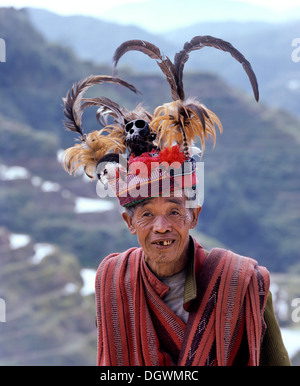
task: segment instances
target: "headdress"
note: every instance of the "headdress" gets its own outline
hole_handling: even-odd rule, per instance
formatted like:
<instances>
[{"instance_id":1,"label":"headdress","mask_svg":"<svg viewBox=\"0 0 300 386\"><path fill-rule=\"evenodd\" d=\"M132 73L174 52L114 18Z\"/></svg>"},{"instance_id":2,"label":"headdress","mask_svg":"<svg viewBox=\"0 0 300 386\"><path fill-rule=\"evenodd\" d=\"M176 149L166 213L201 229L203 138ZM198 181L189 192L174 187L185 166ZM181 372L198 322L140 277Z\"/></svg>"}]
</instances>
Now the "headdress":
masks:
<instances>
[{"instance_id":1,"label":"headdress","mask_svg":"<svg viewBox=\"0 0 300 386\"><path fill-rule=\"evenodd\" d=\"M115 76L90 76L74 84L64 99L65 128L79 134L80 143L66 150L63 154L62 163L66 171L73 175L81 166L90 178L97 176L102 182L105 174L109 184L113 186L122 206L128 206L147 198L163 194L165 190L174 191L178 188L194 187L196 183L195 170L195 161L192 148L195 142L200 139L202 157L205 147L205 141L211 137L215 145L216 129L222 132L222 125L217 116L195 98L185 98L183 83L183 70L191 52L209 46L228 52L241 63L249 78L257 102L259 97L257 80L250 64L241 53L228 42L209 36L197 36L185 43L183 49L176 54L173 63L169 58L162 55L159 48L153 44L142 40L130 40L123 43L116 49L113 60L115 69L120 59L127 51L137 50L156 60L170 87L173 101L157 107L152 115L139 104L133 112L106 97L84 98L84 94L90 87L107 82L117 84L137 93L135 86ZM82 129L82 113L89 106L98 106L96 116L103 128L87 134ZM109 163L113 163L113 168L105 167ZM170 186L163 183L167 178ZM126 153L125 159L119 156Z\"/></svg>"}]
</instances>

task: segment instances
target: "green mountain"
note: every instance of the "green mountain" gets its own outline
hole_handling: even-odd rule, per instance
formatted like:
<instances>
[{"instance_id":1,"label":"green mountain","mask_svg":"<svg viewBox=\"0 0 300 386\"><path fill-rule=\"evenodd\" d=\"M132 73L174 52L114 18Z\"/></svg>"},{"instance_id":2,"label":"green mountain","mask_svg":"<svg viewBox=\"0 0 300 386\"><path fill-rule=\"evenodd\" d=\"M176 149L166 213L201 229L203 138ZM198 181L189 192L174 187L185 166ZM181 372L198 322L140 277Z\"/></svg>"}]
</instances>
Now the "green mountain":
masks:
<instances>
[{"instance_id":1,"label":"green mountain","mask_svg":"<svg viewBox=\"0 0 300 386\"><path fill-rule=\"evenodd\" d=\"M299 218L298 212L299 176L299 121L284 111L271 109L232 89L219 78L211 74L187 72L184 76L186 95L195 96L200 95L203 102L218 115L223 124L224 133L219 136L214 150L208 145L203 160L205 164L205 202L199 224L199 230L240 253L253 256L272 270L283 270L297 262ZM123 233L116 239L105 221L101 229L102 221L95 214L89 228L76 221L72 205L60 196L65 187L72 195L96 198L94 182L82 185L81 179L66 175L58 164L56 154L57 150L74 144L74 135L65 131L62 124L63 117L61 105L61 98L74 82L92 73L111 73L111 69L80 61L70 52L56 45L47 43L33 28L29 22L25 10L1 9L1 34L7 42L7 63L1 63L0 86L2 123L0 128L3 140L0 145L1 162L6 165L21 165L27 168L31 174L60 184L60 191L52 193L59 196L64 208L47 206L43 209L44 215L40 217L41 207L32 208L30 203L35 188L28 182L22 189L4 188L1 193L3 209L2 214L3 224L13 231L22 232L22 226L26 226L38 241L46 240L57 243L70 252L75 253L84 263L92 266L99 250L105 253L110 250L113 242L118 249L133 242L126 235L126 228L120 224ZM130 109L141 100L147 103L150 111L160 104L170 100L170 91L165 81L162 85L161 77L154 74L142 75L124 70L119 75L133 83L142 93L142 97L131 94L126 90L105 86L95 89L95 94L105 95ZM85 126L88 132L98 127L94 115L95 111L87 111ZM104 233L108 249L103 249L101 238L94 237L100 231ZM15 36L11 25L18 25ZM36 218L28 226L30 216ZM23 204L22 212L18 202ZM239 72L244 73L240 65ZM76 237L69 236L73 232Z\"/></svg>"}]
</instances>

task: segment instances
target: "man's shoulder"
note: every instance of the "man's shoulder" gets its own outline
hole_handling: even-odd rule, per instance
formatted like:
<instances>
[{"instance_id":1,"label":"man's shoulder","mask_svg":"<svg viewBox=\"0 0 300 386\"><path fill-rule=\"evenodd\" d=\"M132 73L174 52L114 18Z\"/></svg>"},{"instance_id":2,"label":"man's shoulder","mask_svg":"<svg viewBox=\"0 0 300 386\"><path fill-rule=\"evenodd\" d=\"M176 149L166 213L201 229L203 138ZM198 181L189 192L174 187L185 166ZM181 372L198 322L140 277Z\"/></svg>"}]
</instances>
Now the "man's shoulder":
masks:
<instances>
[{"instance_id":1,"label":"man's shoulder","mask_svg":"<svg viewBox=\"0 0 300 386\"><path fill-rule=\"evenodd\" d=\"M206 264L209 265L213 264L218 265L219 264L223 266L231 267L237 270L238 273L247 272L251 275L255 275L258 279L263 278L268 284L270 280L270 275L268 269L264 266L259 264L257 260L251 257L241 255L229 249L214 248L209 251L205 249L206 259Z\"/></svg>"},{"instance_id":2,"label":"man's shoulder","mask_svg":"<svg viewBox=\"0 0 300 386\"><path fill-rule=\"evenodd\" d=\"M125 251L112 253L105 257L100 263L97 271L97 275L98 275L105 270L106 270L110 267L111 268L113 268L119 265L119 263L126 259L134 252L139 250L141 248L133 247Z\"/></svg>"},{"instance_id":3,"label":"man's shoulder","mask_svg":"<svg viewBox=\"0 0 300 386\"><path fill-rule=\"evenodd\" d=\"M242 255L233 251L229 249L217 248L213 248L210 250L204 249L206 256L206 257L210 257L212 259L220 258L229 259L233 259L237 261L243 261L259 269L265 269L267 268L263 266L259 264L259 263L255 258L244 255Z\"/></svg>"},{"instance_id":4,"label":"man's shoulder","mask_svg":"<svg viewBox=\"0 0 300 386\"><path fill-rule=\"evenodd\" d=\"M141 248L134 247L120 253L112 253L105 257L100 263L96 273L95 284L96 293L99 293L101 287L104 291L112 282L117 282L124 273L128 265L128 261L132 259L135 261L137 257L141 255L139 252Z\"/></svg>"}]
</instances>

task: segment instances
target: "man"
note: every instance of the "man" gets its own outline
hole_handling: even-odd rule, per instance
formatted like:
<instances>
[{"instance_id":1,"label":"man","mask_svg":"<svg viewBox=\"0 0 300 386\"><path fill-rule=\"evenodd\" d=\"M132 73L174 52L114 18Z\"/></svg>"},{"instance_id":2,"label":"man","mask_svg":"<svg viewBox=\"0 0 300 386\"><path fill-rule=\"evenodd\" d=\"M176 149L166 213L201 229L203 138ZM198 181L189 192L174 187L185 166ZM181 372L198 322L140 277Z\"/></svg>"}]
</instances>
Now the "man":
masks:
<instances>
[{"instance_id":1,"label":"man","mask_svg":"<svg viewBox=\"0 0 300 386\"><path fill-rule=\"evenodd\" d=\"M140 107L131 113L106 98L83 98L84 92L93 85L105 82L117 83L136 92L135 87L118 78L104 76L90 77L80 82L64 100L67 128L81 134L81 143L65 151L63 164L68 173L74 173L81 165L89 176L96 174L105 187L110 186L125 209L122 216L131 234L136 235L140 246L121 253L112 253L100 263L96 278L96 303L98 338L98 365L139 366L201 366L208 365L229 366L290 365L273 310L271 295L269 291L269 273L254 260L223 249L213 249L207 252L188 232L196 227L202 206L201 194L202 180L197 173L194 143L196 137L200 138L203 153L206 139L210 137L215 141L216 127L222 132L222 126L216 115L196 100L185 100L182 82L182 71L190 51L207 46L211 46L230 52L233 57L242 63L250 79L256 99L258 99L258 88L255 76L249 63L239 52L228 43L208 36L193 38L175 57L174 65L168 58L164 59L157 47L147 42L135 40L123 43L116 51L114 59L116 64L124 53L130 50L139 50L156 59L170 85L173 101L157 108L152 115ZM99 105L97 116L106 126L102 130L85 135L81 126L81 113L88 105ZM119 155L127 150L128 154L127 160L122 160ZM114 119L112 125L106 120L108 114Z\"/></svg>"},{"instance_id":2,"label":"man","mask_svg":"<svg viewBox=\"0 0 300 386\"><path fill-rule=\"evenodd\" d=\"M131 233L136 234L141 248L133 249L120 254L111 254L100 265L97 273L96 286L98 341L98 365L144 365L148 366L189 365L262 365L277 366L290 364L273 311L271 294L268 295L268 275L266 270L258 266L254 260L236 255L229 251L215 249L208 253L189 235L189 229L193 229L196 225L201 208L190 209L185 206L186 197L156 197L136 205L132 212L124 211L123 216ZM250 293L263 283L256 295Z\"/></svg>"}]
</instances>

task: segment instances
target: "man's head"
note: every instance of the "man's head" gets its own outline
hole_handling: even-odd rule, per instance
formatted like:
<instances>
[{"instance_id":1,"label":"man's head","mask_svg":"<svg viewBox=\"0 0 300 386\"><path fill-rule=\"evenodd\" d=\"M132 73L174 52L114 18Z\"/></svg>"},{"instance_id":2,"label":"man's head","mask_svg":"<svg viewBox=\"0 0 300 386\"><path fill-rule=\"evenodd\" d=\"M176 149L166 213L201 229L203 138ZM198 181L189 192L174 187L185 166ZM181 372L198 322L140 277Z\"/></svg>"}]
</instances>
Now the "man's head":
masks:
<instances>
[{"instance_id":1,"label":"man's head","mask_svg":"<svg viewBox=\"0 0 300 386\"><path fill-rule=\"evenodd\" d=\"M132 234L137 235L138 241L144 252L146 261L151 270L158 276L170 276L178 272L184 268L188 260L189 230L196 227L199 215L201 211L201 207L193 208L187 208L186 202L187 198L183 197L158 197L143 201L135 207L125 211L122 216Z\"/></svg>"}]
</instances>

